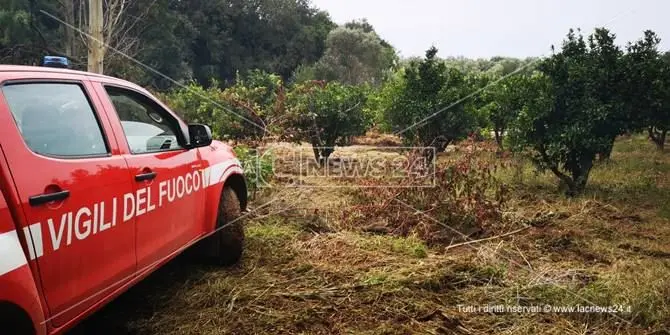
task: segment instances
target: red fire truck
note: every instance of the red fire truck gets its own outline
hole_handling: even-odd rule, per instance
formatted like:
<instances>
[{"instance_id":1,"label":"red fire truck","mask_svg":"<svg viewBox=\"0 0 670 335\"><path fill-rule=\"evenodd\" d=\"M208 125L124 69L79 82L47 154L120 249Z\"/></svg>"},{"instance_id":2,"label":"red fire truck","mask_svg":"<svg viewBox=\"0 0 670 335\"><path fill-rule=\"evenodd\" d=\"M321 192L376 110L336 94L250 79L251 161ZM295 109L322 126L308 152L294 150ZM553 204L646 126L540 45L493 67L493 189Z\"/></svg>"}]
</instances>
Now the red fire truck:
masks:
<instances>
[{"instance_id":1,"label":"red fire truck","mask_svg":"<svg viewBox=\"0 0 670 335\"><path fill-rule=\"evenodd\" d=\"M212 139L210 127L198 124L187 124L146 90L126 81L101 75L58 68L0 65L0 334L61 334L190 246L205 260L223 265L234 264L241 256L244 237L242 222L247 200L247 189L241 165L230 146Z\"/></svg>"}]
</instances>

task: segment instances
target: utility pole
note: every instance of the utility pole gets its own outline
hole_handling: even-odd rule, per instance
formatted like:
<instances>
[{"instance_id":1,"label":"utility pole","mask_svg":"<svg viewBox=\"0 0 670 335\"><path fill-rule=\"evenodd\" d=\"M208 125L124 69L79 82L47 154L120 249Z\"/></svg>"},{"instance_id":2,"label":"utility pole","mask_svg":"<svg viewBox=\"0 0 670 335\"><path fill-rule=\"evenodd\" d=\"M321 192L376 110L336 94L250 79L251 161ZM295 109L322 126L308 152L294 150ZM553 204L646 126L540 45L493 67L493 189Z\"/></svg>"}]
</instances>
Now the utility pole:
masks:
<instances>
[{"instance_id":1,"label":"utility pole","mask_svg":"<svg viewBox=\"0 0 670 335\"><path fill-rule=\"evenodd\" d=\"M88 72L103 74L104 56L105 50L103 36L103 0L88 0L89 8L89 35L88 52Z\"/></svg>"}]
</instances>

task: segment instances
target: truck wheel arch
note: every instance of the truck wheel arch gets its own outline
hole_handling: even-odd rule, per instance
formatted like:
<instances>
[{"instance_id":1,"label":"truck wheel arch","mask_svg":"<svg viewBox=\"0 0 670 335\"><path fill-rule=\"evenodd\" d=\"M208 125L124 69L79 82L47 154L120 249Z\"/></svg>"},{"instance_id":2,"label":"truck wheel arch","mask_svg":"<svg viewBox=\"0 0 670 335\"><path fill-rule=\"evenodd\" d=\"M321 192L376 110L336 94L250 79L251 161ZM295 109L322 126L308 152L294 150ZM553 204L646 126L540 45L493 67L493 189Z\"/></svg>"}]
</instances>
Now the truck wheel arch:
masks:
<instances>
[{"instance_id":1,"label":"truck wheel arch","mask_svg":"<svg viewBox=\"0 0 670 335\"><path fill-rule=\"evenodd\" d=\"M224 184L224 188L228 187L232 188L235 192L240 202L241 211L245 211L247 209L248 193L247 189L246 182L243 176L239 174L231 174L227 179Z\"/></svg>"}]
</instances>

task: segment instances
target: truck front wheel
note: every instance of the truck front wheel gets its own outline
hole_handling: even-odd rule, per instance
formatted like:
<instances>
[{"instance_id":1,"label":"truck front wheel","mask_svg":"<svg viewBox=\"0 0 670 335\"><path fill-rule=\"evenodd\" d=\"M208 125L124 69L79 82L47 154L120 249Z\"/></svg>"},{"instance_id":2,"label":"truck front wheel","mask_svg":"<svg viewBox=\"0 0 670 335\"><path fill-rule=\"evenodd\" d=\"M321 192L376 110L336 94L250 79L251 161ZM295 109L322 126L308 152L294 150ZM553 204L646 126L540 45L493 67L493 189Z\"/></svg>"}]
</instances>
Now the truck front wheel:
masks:
<instances>
[{"instance_id":1,"label":"truck front wheel","mask_svg":"<svg viewBox=\"0 0 670 335\"><path fill-rule=\"evenodd\" d=\"M4 302L0 302L0 333L4 334L31 335L36 333L31 319L29 315L17 306Z\"/></svg>"},{"instance_id":2,"label":"truck front wheel","mask_svg":"<svg viewBox=\"0 0 670 335\"><path fill-rule=\"evenodd\" d=\"M223 189L220 200L217 217L217 231L209 238L210 248L209 257L214 264L225 266L229 266L238 262L242 256L244 243L244 227L242 218L241 205L235 190L227 186Z\"/></svg>"}]
</instances>

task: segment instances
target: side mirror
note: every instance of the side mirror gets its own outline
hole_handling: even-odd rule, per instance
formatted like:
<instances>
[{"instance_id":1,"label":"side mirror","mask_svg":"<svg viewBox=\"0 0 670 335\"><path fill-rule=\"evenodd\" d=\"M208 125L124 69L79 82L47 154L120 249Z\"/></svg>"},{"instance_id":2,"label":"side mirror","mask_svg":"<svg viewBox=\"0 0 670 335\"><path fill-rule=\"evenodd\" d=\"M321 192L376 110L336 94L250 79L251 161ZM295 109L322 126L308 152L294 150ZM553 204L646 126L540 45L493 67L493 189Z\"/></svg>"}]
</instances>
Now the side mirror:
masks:
<instances>
[{"instance_id":1,"label":"side mirror","mask_svg":"<svg viewBox=\"0 0 670 335\"><path fill-rule=\"evenodd\" d=\"M209 146L212 142L212 133L210 127L206 125L200 124L189 124L188 128L190 143L190 148L195 148Z\"/></svg>"}]
</instances>

